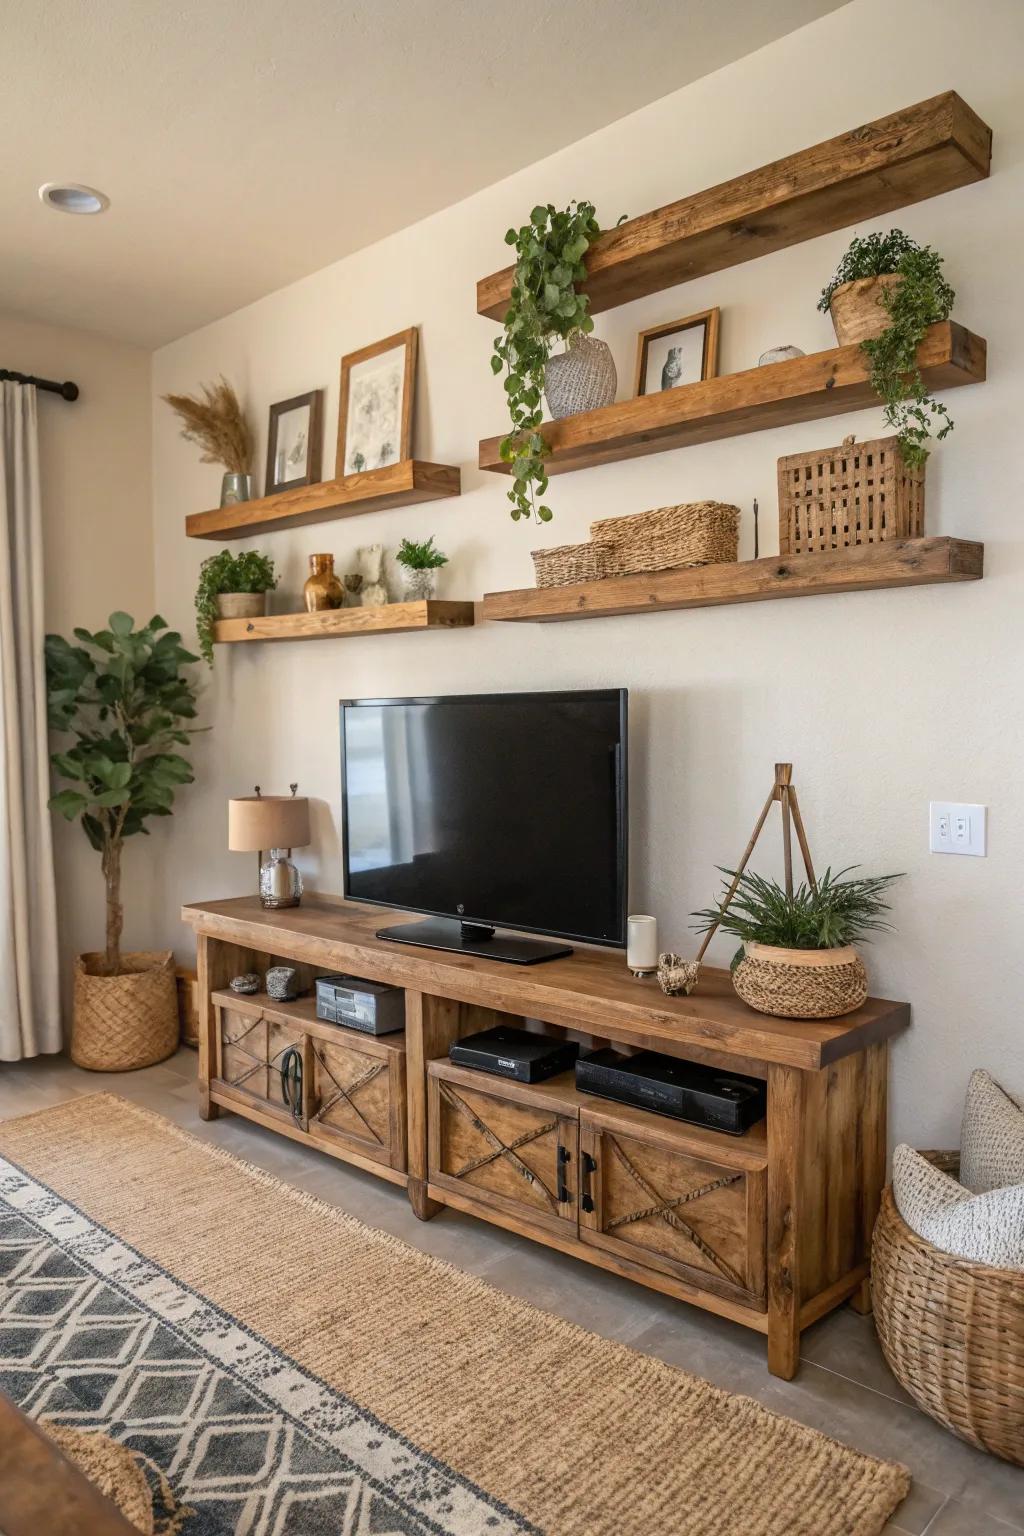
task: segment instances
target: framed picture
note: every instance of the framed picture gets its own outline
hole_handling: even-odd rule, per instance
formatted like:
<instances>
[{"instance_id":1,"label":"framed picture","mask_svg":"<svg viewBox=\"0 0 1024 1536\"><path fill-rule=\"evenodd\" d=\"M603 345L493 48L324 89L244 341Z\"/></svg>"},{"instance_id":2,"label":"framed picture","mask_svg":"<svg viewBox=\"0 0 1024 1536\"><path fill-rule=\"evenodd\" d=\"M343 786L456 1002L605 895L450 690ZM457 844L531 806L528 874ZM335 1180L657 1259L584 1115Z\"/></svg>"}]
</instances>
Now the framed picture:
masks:
<instances>
[{"instance_id":1,"label":"framed picture","mask_svg":"<svg viewBox=\"0 0 1024 1536\"><path fill-rule=\"evenodd\" d=\"M411 457L413 412L418 342L418 328L412 327L342 358L336 473L339 477L384 467Z\"/></svg>"},{"instance_id":2,"label":"framed picture","mask_svg":"<svg viewBox=\"0 0 1024 1536\"><path fill-rule=\"evenodd\" d=\"M720 310L716 308L641 332L638 341L635 395L640 396L654 394L680 385L693 383L716 376L718 357L718 337Z\"/></svg>"},{"instance_id":3,"label":"framed picture","mask_svg":"<svg viewBox=\"0 0 1024 1536\"><path fill-rule=\"evenodd\" d=\"M264 494L268 495L319 482L321 477L323 390L315 390L306 394L272 405L269 420L267 465Z\"/></svg>"}]
</instances>

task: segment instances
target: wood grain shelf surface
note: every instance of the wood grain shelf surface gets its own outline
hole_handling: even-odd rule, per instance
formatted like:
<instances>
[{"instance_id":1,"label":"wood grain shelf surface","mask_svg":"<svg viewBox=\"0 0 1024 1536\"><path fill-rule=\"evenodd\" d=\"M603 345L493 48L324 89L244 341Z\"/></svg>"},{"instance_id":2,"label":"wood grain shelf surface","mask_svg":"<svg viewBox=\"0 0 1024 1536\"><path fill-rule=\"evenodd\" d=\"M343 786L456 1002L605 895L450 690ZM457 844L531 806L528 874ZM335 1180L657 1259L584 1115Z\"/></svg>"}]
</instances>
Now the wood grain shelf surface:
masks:
<instances>
[{"instance_id":1,"label":"wood grain shelf surface","mask_svg":"<svg viewBox=\"0 0 1024 1536\"><path fill-rule=\"evenodd\" d=\"M214 641L219 644L312 639L380 634L394 634L473 626L474 602L430 599L405 602L377 606L221 620L214 624Z\"/></svg>"},{"instance_id":2,"label":"wood grain shelf surface","mask_svg":"<svg viewBox=\"0 0 1024 1536\"><path fill-rule=\"evenodd\" d=\"M583 287L594 313L892 211L989 177L992 131L954 91L946 92L631 220L599 237L586 257L587 279ZM511 266L477 283L477 313L501 322L510 304L513 270Z\"/></svg>"},{"instance_id":3,"label":"wood grain shelf surface","mask_svg":"<svg viewBox=\"0 0 1024 1536\"><path fill-rule=\"evenodd\" d=\"M185 522L188 537L223 540L232 539L356 515L458 496L462 487L459 467L408 459L389 466L290 490L246 502L189 515Z\"/></svg>"},{"instance_id":4,"label":"wood grain shelf surface","mask_svg":"<svg viewBox=\"0 0 1024 1536\"><path fill-rule=\"evenodd\" d=\"M827 417L879 404L870 384L868 360L857 343L620 402L543 425L540 429L551 450L544 466L550 475L681 447ZM983 382L986 376L986 342L951 320L930 327L918 351L918 363L927 388L940 392L963 385ZM480 442L480 468L506 474L511 467L500 458L501 435Z\"/></svg>"},{"instance_id":5,"label":"wood grain shelf surface","mask_svg":"<svg viewBox=\"0 0 1024 1536\"><path fill-rule=\"evenodd\" d=\"M859 546L827 553L810 553L610 578L572 586L525 589L487 594L479 607L481 619L518 622L552 622L725 605L775 599L976 580L983 576L983 544L943 536Z\"/></svg>"}]
</instances>

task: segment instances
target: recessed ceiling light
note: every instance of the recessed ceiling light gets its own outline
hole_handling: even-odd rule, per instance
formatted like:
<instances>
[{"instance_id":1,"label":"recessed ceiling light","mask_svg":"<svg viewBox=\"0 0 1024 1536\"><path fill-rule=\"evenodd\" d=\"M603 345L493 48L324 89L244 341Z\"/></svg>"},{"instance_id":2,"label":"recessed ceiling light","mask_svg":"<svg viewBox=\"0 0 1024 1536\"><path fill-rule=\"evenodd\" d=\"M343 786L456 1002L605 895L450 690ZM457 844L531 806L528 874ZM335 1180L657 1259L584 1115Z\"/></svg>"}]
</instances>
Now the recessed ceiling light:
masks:
<instances>
[{"instance_id":1,"label":"recessed ceiling light","mask_svg":"<svg viewBox=\"0 0 1024 1536\"><path fill-rule=\"evenodd\" d=\"M87 185L74 183L48 182L39 187L39 199L46 205L58 211L71 214L86 215L101 213L109 207L109 198L103 193Z\"/></svg>"}]
</instances>

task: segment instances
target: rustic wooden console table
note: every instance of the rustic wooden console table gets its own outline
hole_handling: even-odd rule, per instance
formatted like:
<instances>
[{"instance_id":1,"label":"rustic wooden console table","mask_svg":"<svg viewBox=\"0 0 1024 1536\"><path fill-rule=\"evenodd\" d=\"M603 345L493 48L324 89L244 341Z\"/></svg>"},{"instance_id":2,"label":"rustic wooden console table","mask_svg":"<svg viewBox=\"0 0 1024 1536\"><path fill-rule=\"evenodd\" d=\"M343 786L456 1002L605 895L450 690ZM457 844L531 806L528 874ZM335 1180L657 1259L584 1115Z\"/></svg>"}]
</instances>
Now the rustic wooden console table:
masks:
<instances>
[{"instance_id":1,"label":"rustic wooden console table","mask_svg":"<svg viewBox=\"0 0 1024 1536\"><path fill-rule=\"evenodd\" d=\"M706 969L692 998L666 998L653 980L632 979L620 953L580 948L574 956L526 968L379 941L374 930L396 915L326 897L307 898L299 909L265 912L256 896L185 906L182 916L198 936L201 1112L206 1119L228 1109L407 1188L414 1211L425 1221L447 1204L766 1334L769 1370L788 1379L796 1373L801 1330L845 1300L867 1310L870 1238L885 1174L888 1040L910 1022L908 1004L874 999L843 1020L814 1022L771 1019L749 1010L733 993L727 973ZM739 1138L577 1093L571 1072L531 1087L456 1067L446 1055L452 1040L494 1024L528 1019L589 1046L645 1048L757 1076L767 1082L767 1117ZM406 1031L378 1039L316 1020L313 996L283 1004L226 990L232 975L282 962L295 965L308 986L319 973L342 972L406 989ZM290 1046L302 1053L301 1102L286 1102L278 1064Z\"/></svg>"}]
</instances>

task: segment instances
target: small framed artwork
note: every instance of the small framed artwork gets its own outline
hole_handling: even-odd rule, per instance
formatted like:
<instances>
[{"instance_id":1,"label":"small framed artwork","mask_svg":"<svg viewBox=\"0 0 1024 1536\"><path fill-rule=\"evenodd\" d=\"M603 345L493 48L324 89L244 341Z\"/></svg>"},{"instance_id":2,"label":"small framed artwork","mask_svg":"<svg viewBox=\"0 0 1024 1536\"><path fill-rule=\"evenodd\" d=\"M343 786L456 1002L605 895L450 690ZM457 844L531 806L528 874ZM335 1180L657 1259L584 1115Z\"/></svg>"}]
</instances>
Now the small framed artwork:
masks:
<instances>
[{"instance_id":1,"label":"small framed artwork","mask_svg":"<svg viewBox=\"0 0 1024 1536\"><path fill-rule=\"evenodd\" d=\"M342 358L336 473L339 477L385 467L411 457L413 413L418 343L418 328L412 327Z\"/></svg>"},{"instance_id":2,"label":"small framed artwork","mask_svg":"<svg viewBox=\"0 0 1024 1536\"><path fill-rule=\"evenodd\" d=\"M641 332L638 339L635 395L640 396L658 393L664 390L714 377L717 373L719 320L720 310L716 308Z\"/></svg>"},{"instance_id":3,"label":"small framed artwork","mask_svg":"<svg viewBox=\"0 0 1024 1536\"><path fill-rule=\"evenodd\" d=\"M319 483L321 476L323 390L315 390L306 394L272 405L270 411L265 496L294 488Z\"/></svg>"}]
</instances>

